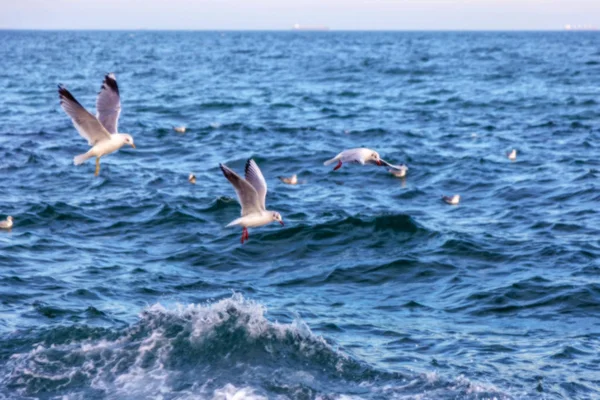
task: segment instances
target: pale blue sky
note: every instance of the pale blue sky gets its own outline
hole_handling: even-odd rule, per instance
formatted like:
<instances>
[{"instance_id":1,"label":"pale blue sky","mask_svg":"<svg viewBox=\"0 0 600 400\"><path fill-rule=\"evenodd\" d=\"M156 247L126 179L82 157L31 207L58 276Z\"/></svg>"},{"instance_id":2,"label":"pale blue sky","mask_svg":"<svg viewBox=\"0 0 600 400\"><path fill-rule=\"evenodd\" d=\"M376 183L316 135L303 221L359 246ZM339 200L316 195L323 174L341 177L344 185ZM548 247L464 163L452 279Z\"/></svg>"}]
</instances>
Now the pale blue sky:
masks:
<instances>
[{"instance_id":1,"label":"pale blue sky","mask_svg":"<svg viewBox=\"0 0 600 400\"><path fill-rule=\"evenodd\" d=\"M600 26L600 0L0 0L0 28L39 29L193 29L201 30L226 29L289 29L296 23L307 25L324 25L337 30L439 30L561 29L567 24Z\"/></svg>"}]
</instances>

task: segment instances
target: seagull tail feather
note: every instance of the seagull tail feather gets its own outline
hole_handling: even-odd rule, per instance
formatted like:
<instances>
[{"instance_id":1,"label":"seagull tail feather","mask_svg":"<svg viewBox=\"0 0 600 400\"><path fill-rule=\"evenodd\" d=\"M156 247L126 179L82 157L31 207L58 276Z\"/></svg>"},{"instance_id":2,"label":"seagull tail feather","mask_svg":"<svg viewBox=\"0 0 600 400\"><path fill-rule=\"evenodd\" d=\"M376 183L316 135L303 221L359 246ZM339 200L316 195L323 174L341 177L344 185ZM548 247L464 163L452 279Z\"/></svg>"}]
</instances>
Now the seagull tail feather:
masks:
<instances>
[{"instance_id":1,"label":"seagull tail feather","mask_svg":"<svg viewBox=\"0 0 600 400\"><path fill-rule=\"evenodd\" d=\"M227 227L236 226L234 225L239 225L241 222L242 218L237 218L239 219L236 219L231 222L227 225L225 226Z\"/></svg>"},{"instance_id":2,"label":"seagull tail feather","mask_svg":"<svg viewBox=\"0 0 600 400\"><path fill-rule=\"evenodd\" d=\"M340 155L337 155L337 156L331 159L324 162L325 167L326 166L331 164L337 161L341 158Z\"/></svg>"}]
</instances>

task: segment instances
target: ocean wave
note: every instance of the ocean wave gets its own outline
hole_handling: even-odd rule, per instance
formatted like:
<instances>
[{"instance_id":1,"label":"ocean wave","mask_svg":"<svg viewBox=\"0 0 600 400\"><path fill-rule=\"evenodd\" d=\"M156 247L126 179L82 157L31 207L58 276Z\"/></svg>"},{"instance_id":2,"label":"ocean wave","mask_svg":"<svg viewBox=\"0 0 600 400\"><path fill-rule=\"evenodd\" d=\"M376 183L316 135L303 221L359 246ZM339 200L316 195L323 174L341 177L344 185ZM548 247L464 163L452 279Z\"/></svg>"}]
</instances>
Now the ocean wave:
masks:
<instances>
[{"instance_id":1,"label":"ocean wave","mask_svg":"<svg viewBox=\"0 0 600 400\"><path fill-rule=\"evenodd\" d=\"M489 290L478 291L470 295L457 307L451 307L447 311L455 312L460 310L467 311L473 315L480 316L499 315L506 316L514 314L531 314L531 317L544 319L548 317L548 313L553 314L585 315L600 310L600 285L592 283L579 285L567 284L557 284L540 277L533 277L510 285Z\"/></svg>"},{"instance_id":2,"label":"ocean wave","mask_svg":"<svg viewBox=\"0 0 600 400\"><path fill-rule=\"evenodd\" d=\"M156 304L143 310L137 323L120 330L82 326L59 326L42 331L17 332L3 339L10 340L12 352L2 348L0 355L5 362L0 368L0 382L10 396L80 399L89 398L114 398L143 399L159 395L165 399L211 399L248 398L261 399L278 397L289 398L366 398L379 397L436 399L441 395L460 395L467 399L478 399L488 394L504 399L510 397L493 387L476 384L462 376L449 380L436 374L408 376L398 373L380 371L344 353L322 337L314 334L306 324L297 319L289 323L270 322L266 317L266 308L261 304L245 299L239 293L211 304L202 305L188 304L169 308Z\"/></svg>"}]
</instances>

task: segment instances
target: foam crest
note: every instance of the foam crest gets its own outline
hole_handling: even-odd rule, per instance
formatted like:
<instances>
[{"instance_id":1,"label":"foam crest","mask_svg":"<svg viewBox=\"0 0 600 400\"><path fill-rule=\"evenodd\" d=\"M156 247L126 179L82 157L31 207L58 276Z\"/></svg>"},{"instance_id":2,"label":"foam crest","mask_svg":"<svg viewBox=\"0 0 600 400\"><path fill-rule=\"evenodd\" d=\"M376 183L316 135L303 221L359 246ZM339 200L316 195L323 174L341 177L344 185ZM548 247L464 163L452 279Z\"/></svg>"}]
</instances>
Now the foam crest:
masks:
<instances>
[{"instance_id":1,"label":"foam crest","mask_svg":"<svg viewBox=\"0 0 600 400\"><path fill-rule=\"evenodd\" d=\"M177 305L171 309L158 304L141 311L139 322L119 332L114 337L91 340L83 333L81 338L64 344L38 345L28 352L15 354L10 357L2 383L24 395L36 395L44 392L63 393L74 396L91 389L97 394L142 398L158 393L178 393L178 396L199 395L221 399L230 398L265 398L244 386L244 381L234 382L213 379L215 375L231 378L226 371L237 370L233 375L249 370L268 370L275 366L280 356L308 360L315 356L329 358L331 362L339 363L340 358L321 337L315 336L304 322L297 321L287 324L268 321L266 306L245 299L238 293L231 297L212 304L200 305Z\"/></svg>"},{"instance_id":2,"label":"foam crest","mask_svg":"<svg viewBox=\"0 0 600 400\"><path fill-rule=\"evenodd\" d=\"M95 328L77 327L79 333L60 343L48 344L44 342L34 345L28 351L12 355L5 366L0 366L0 387L8 387L9 393L27 397L44 397L71 399L104 398L155 399L214 399L321 398L326 399L405 398L436 399L451 396L469 399L495 398L500 399L511 398L490 385L475 384L462 375L455 379L442 378L437 373L405 375L381 371L354 359L333 348L321 337L314 334L307 325L298 319L290 323L271 322L267 317L267 307L235 293L232 297L208 304L192 304L169 307L157 304L143 310L137 323L118 331L104 330L99 337ZM52 334L61 334L57 327ZM43 332L41 338L49 336Z\"/></svg>"}]
</instances>

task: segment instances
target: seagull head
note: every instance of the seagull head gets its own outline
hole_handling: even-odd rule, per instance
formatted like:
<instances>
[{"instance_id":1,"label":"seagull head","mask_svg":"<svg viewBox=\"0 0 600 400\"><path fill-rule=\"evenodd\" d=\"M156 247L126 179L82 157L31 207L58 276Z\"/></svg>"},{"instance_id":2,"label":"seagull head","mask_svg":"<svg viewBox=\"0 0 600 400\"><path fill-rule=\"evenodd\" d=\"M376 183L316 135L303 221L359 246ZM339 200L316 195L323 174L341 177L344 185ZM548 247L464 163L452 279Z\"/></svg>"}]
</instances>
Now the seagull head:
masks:
<instances>
[{"instance_id":1,"label":"seagull head","mask_svg":"<svg viewBox=\"0 0 600 400\"><path fill-rule=\"evenodd\" d=\"M281 216L278 212L273 211L272 213L272 217L273 221L278 221L283 227L284 225L284 224L283 220Z\"/></svg>"},{"instance_id":2,"label":"seagull head","mask_svg":"<svg viewBox=\"0 0 600 400\"><path fill-rule=\"evenodd\" d=\"M370 156L370 160L379 166L383 165L382 164L379 154L377 152L373 151Z\"/></svg>"},{"instance_id":3,"label":"seagull head","mask_svg":"<svg viewBox=\"0 0 600 400\"><path fill-rule=\"evenodd\" d=\"M6 221L13 222L13 217L12 216L8 216L7 219L8 220Z\"/></svg>"},{"instance_id":4,"label":"seagull head","mask_svg":"<svg viewBox=\"0 0 600 400\"><path fill-rule=\"evenodd\" d=\"M134 148L136 148L134 141L132 136L128 134L122 134L124 144L127 144Z\"/></svg>"}]
</instances>

